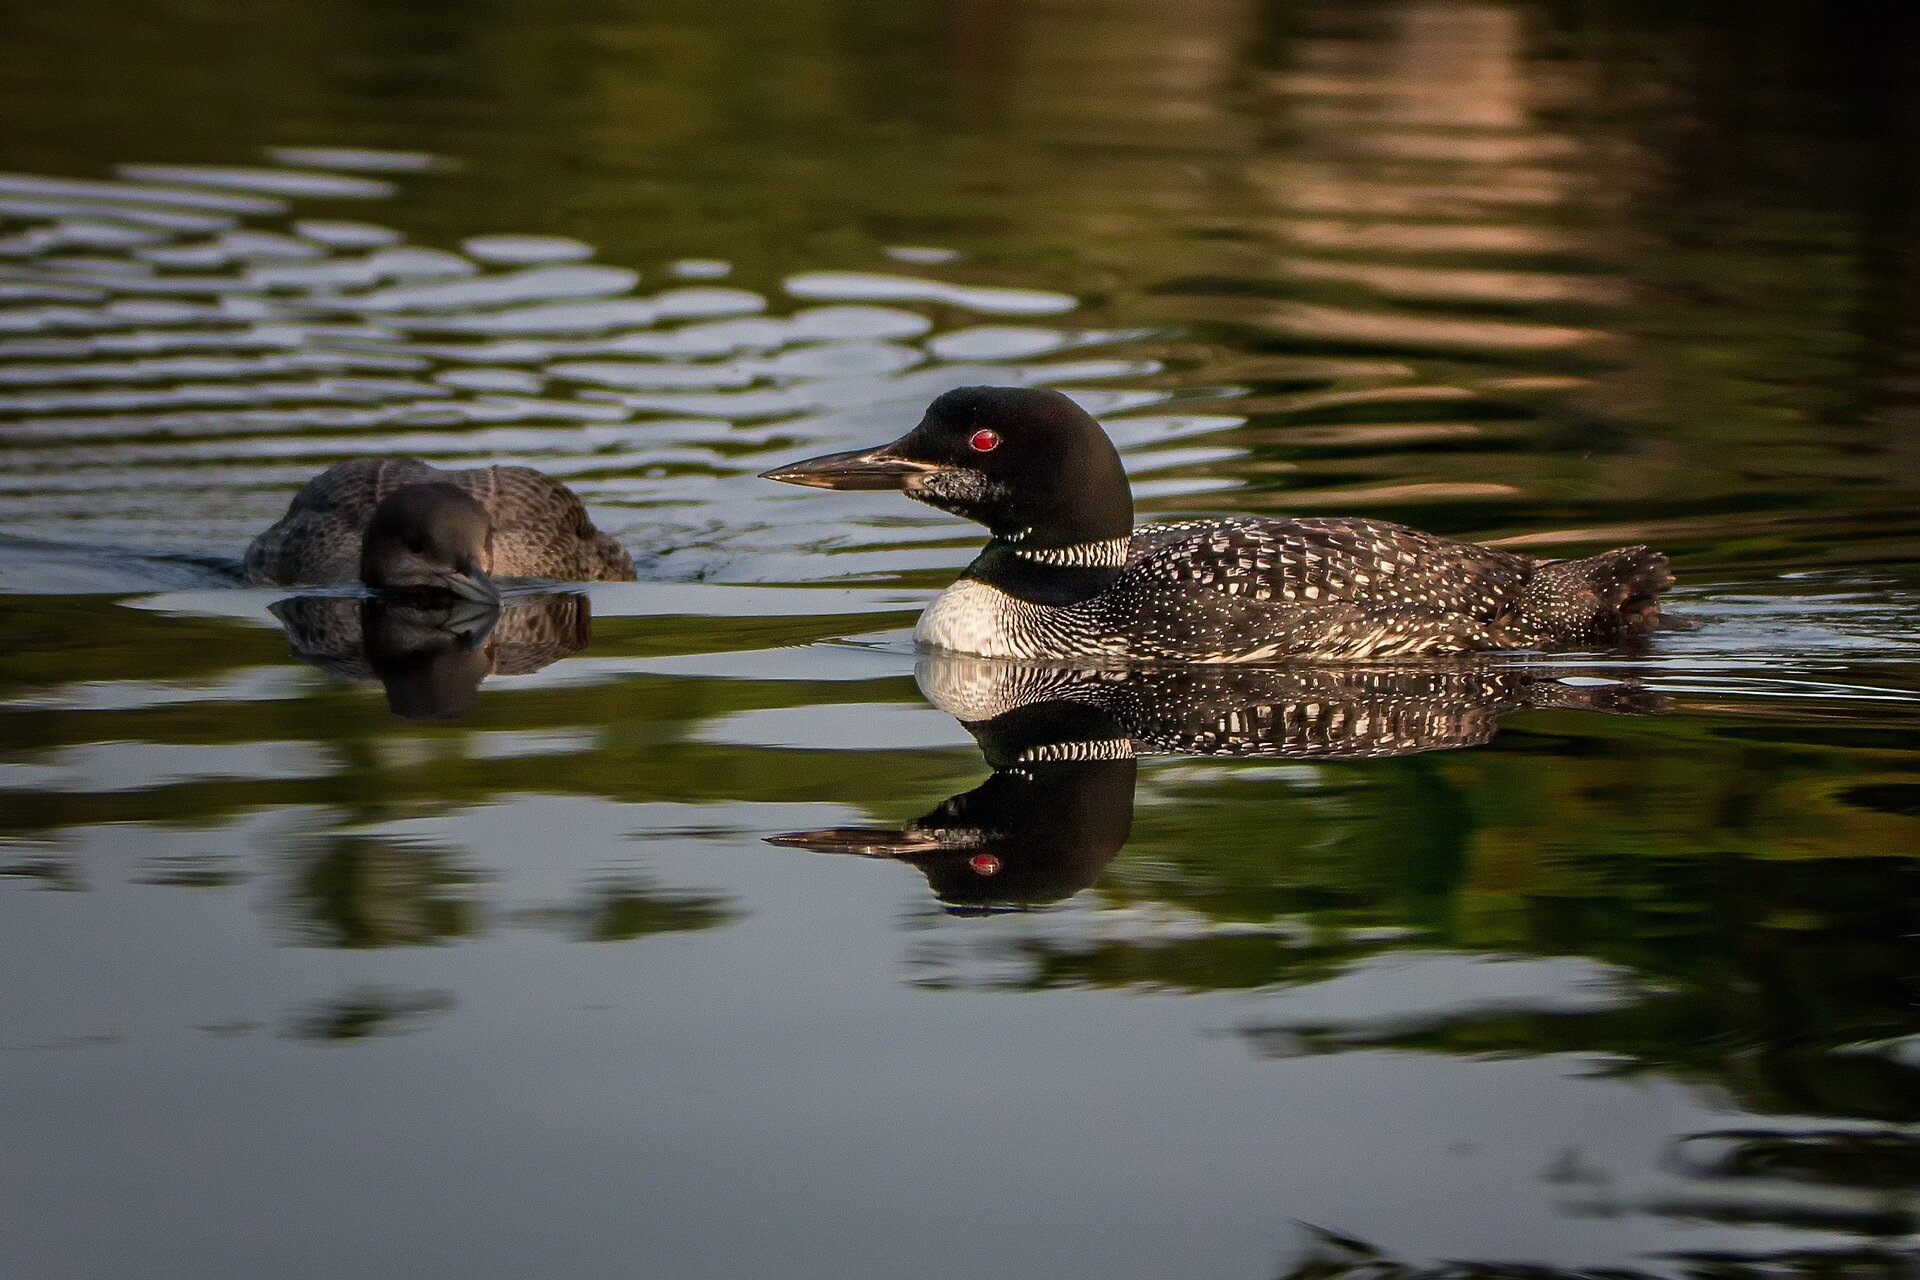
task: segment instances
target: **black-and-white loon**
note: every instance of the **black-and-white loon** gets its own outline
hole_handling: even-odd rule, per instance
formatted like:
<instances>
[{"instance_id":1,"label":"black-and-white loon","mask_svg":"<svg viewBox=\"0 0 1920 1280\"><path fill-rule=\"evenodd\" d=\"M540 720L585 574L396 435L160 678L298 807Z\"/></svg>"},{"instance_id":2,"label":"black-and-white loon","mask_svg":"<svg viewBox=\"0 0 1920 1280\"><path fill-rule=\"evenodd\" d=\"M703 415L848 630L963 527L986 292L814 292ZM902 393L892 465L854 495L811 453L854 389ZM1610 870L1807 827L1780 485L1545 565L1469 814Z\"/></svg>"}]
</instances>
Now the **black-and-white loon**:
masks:
<instances>
[{"instance_id":1,"label":"black-and-white loon","mask_svg":"<svg viewBox=\"0 0 1920 1280\"><path fill-rule=\"evenodd\" d=\"M1098 423L1066 395L1045 389L974 387L942 394L908 435L879 448L817 457L768 471L765 478L829 490L893 490L988 527L988 546L922 614L915 638L927 646L974 655L1032 660L1067 658L1223 662L1298 659L1349 660L1510 649L1582 649L1615 645L1648 634L1660 626L1659 592L1672 582L1665 557L1640 545L1573 561L1541 560L1368 518L1218 518L1134 528L1130 487L1117 452Z\"/></svg>"}]
</instances>

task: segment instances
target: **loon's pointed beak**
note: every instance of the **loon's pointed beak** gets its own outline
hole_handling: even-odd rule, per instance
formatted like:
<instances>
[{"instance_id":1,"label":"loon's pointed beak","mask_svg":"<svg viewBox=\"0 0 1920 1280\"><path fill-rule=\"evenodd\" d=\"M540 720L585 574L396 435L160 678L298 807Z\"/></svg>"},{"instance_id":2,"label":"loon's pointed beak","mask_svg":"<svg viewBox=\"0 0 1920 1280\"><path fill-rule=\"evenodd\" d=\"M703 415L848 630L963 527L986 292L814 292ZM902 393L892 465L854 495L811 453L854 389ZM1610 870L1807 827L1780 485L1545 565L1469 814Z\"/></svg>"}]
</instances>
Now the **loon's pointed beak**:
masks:
<instances>
[{"instance_id":1,"label":"loon's pointed beak","mask_svg":"<svg viewBox=\"0 0 1920 1280\"><path fill-rule=\"evenodd\" d=\"M782 466L763 473L762 478L800 486L834 490L904 490L914 478L942 470L939 464L916 461L892 452L896 445L885 445L875 449L850 451L825 455Z\"/></svg>"},{"instance_id":2,"label":"loon's pointed beak","mask_svg":"<svg viewBox=\"0 0 1920 1280\"><path fill-rule=\"evenodd\" d=\"M468 600L493 605L499 602L499 591L491 579L481 568L475 558L469 557L458 563L455 571L444 574L442 580L447 589L456 595Z\"/></svg>"}]
</instances>

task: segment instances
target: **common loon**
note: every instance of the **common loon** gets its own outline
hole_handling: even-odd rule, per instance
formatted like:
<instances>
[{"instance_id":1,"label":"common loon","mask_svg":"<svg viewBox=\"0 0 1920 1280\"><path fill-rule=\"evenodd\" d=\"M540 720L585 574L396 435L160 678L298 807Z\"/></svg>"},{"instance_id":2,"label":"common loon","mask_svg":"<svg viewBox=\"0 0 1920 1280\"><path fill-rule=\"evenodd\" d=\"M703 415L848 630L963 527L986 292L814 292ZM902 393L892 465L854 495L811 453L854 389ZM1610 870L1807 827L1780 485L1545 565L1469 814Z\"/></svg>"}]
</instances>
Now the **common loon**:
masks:
<instances>
[{"instance_id":1,"label":"common loon","mask_svg":"<svg viewBox=\"0 0 1920 1280\"><path fill-rule=\"evenodd\" d=\"M377 589L449 593L483 601L498 598L492 577L578 581L633 580L632 559L612 538L594 528L579 498L567 487L538 471L514 465L444 471L414 458L356 459L329 467L297 493L284 517L252 541L245 556L246 581L266 585L334 585L358 581Z\"/></svg>"},{"instance_id":2,"label":"common loon","mask_svg":"<svg viewBox=\"0 0 1920 1280\"><path fill-rule=\"evenodd\" d=\"M923 645L974 655L1017 659L1100 658L1226 662L1292 658L1367 659L1491 650L1593 648L1641 637L1660 626L1658 593L1672 581L1665 558L1641 545L1574 561L1540 560L1368 518L1221 518L1134 527L1130 489L1117 452L1097 422L1063 393L1045 389L973 387L943 393L909 434L880 448L827 455L773 469L764 478L828 490L893 490L988 527L988 546L924 612L914 634Z\"/></svg>"},{"instance_id":3,"label":"common loon","mask_svg":"<svg viewBox=\"0 0 1920 1280\"><path fill-rule=\"evenodd\" d=\"M1160 754L1315 761L1381 758L1474 746L1492 739L1506 713L1530 707L1649 715L1665 709L1665 699L1630 683L1563 683L1548 667L1489 662L1245 665L1160 664L1095 668L999 661L935 652L921 656L914 672L922 693L975 737L992 772L986 781L902 825L840 827L770 836L772 844L906 862L921 870L947 909L964 914L1026 908L1057 901L1093 884L1130 836L1138 758Z\"/></svg>"}]
</instances>

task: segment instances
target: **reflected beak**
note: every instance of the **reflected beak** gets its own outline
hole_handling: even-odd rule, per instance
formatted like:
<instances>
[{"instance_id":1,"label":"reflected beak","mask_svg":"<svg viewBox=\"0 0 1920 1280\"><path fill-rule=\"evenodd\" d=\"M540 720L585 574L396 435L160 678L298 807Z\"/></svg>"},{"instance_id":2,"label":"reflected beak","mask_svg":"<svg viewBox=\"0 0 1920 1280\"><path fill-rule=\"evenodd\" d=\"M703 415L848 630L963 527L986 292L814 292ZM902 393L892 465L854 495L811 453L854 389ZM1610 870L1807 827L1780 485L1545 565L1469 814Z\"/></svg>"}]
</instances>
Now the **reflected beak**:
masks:
<instances>
[{"instance_id":1,"label":"reflected beak","mask_svg":"<svg viewBox=\"0 0 1920 1280\"><path fill-rule=\"evenodd\" d=\"M895 446L887 445L878 448L829 454L786 465L763 473L762 478L800 486L834 490L903 490L913 478L943 470L939 464L920 462L895 455L890 450Z\"/></svg>"},{"instance_id":2,"label":"reflected beak","mask_svg":"<svg viewBox=\"0 0 1920 1280\"><path fill-rule=\"evenodd\" d=\"M456 571L445 574L442 580L446 588L456 595L468 600L493 605L499 602L498 589L487 574L482 570L476 560L469 558L460 564Z\"/></svg>"},{"instance_id":3,"label":"reflected beak","mask_svg":"<svg viewBox=\"0 0 1920 1280\"><path fill-rule=\"evenodd\" d=\"M847 854L873 858L915 858L946 851L952 848L932 833L912 830L869 827L844 827L790 833L766 837L766 842L777 846L807 849L815 852Z\"/></svg>"},{"instance_id":4,"label":"reflected beak","mask_svg":"<svg viewBox=\"0 0 1920 1280\"><path fill-rule=\"evenodd\" d=\"M498 600L477 600L461 597L452 604L441 628L453 636L463 649L476 649L485 642L500 619L501 607Z\"/></svg>"}]
</instances>

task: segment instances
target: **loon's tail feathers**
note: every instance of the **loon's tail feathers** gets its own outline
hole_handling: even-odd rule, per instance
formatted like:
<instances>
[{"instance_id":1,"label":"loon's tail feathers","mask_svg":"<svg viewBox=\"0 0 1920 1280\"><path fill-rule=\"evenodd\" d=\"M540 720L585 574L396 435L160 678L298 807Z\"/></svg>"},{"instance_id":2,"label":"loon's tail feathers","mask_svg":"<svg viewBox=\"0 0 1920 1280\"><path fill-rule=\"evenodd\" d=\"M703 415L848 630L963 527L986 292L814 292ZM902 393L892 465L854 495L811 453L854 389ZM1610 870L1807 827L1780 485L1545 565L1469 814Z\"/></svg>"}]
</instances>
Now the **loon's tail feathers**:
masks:
<instances>
[{"instance_id":1,"label":"loon's tail feathers","mask_svg":"<svg viewBox=\"0 0 1920 1280\"><path fill-rule=\"evenodd\" d=\"M1548 640L1567 645L1618 643L1643 638L1663 627L1659 594L1674 582L1666 557L1643 546L1633 546L1574 561L1543 562L1522 597L1521 619Z\"/></svg>"}]
</instances>

